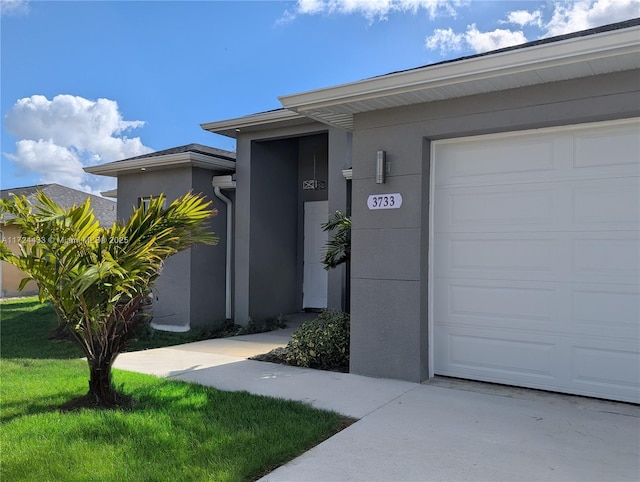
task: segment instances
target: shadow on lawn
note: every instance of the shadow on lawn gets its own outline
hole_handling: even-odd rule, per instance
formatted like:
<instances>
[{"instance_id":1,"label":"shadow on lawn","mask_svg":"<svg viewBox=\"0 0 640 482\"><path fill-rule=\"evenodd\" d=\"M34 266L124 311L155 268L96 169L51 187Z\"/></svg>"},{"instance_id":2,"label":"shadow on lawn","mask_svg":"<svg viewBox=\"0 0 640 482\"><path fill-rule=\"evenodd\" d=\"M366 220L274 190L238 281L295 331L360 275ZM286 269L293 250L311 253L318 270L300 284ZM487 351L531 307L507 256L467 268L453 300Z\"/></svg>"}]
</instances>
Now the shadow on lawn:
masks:
<instances>
[{"instance_id":1,"label":"shadow on lawn","mask_svg":"<svg viewBox=\"0 0 640 482\"><path fill-rule=\"evenodd\" d=\"M0 358L7 359L68 359L79 358L83 356L81 349L72 340L50 340L49 336L56 327L57 323L55 312L49 303L40 304L36 297L3 301L0 305Z\"/></svg>"},{"instance_id":2,"label":"shadow on lawn","mask_svg":"<svg viewBox=\"0 0 640 482\"><path fill-rule=\"evenodd\" d=\"M79 394L71 391L62 391L54 395L38 397L39 398L30 397L28 402L23 401L9 402L3 401L2 415L0 417L0 424L5 424L17 419L28 416L50 413L59 411L62 404L60 400L65 400L72 399Z\"/></svg>"}]
</instances>

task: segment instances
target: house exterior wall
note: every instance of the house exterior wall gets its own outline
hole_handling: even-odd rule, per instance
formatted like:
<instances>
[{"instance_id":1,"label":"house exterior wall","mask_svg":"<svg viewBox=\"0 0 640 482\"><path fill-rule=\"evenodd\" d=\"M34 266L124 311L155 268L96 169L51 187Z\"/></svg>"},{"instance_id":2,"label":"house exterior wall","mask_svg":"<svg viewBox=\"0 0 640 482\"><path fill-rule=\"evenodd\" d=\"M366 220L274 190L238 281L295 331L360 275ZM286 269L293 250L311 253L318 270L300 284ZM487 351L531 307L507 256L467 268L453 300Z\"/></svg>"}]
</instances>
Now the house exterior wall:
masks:
<instances>
[{"instance_id":1,"label":"house exterior wall","mask_svg":"<svg viewBox=\"0 0 640 482\"><path fill-rule=\"evenodd\" d=\"M191 261L191 251L190 249L173 256L166 260L161 276L157 279L153 291L153 326L160 328L168 327L185 331L189 329L189 322L191 315L190 297L191 289L190 269ZM182 167L177 169L152 170L131 174L122 175L118 177L118 219L122 221L128 219L134 209L138 207L138 198L149 196L157 196L164 192L168 203L181 196L191 190L192 176L190 167Z\"/></svg>"},{"instance_id":2,"label":"house exterior wall","mask_svg":"<svg viewBox=\"0 0 640 482\"><path fill-rule=\"evenodd\" d=\"M234 276L234 318L236 323L243 324L251 318L255 320L298 311L302 308L303 218L303 202L329 199L329 210L346 210L346 183L340 171L350 166L350 136L343 131L331 129L328 134L326 126L312 124L310 125L238 134L236 165L237 190L235 207L236 213ZM329 308L342 309L342 287L345 282L342 270L336 270L329 276ZM316 150L316 170L318 178L327 181L327 189L320 191L302 191L302 180L313 178L313 154Z\"/></svg>"},{"instance_id":3,"label":"house exterior wall","mask_svg":"<svg viewBox=\"0 0 640 482\"><path fill-rule=\"evenodd\" d=\"M430 140L626 118L640 115L640 88L637 70L613 74L577 79L494 93L377 111L356 115L353 139L353 210L351 298L351 372L366 375L401 379L419 382L428 378L428 309L429 169ZM398 192L403 196L402 209L373 211L367 209L367 195ZM375 156L378 149L385 149L390 166L386 184L375 184Z\"/></svg>"},{"instance_id":4,"label":"house exterior wall","mask_svg":"<svg viewBox=\"0 0 640 482\"><path fill-rule=\"evenodd\" d=\"M254 142L252 148L251 187L251 223L249 265L250 270L249 289L249 317L255 320L260 320L280 313L284 314L297 311L298 307L297 240L297 177L298 147L297 139L282 139L270 141Z\"/></svg>"},{"instance_id":5,"label":"house exterior wall","mask_svg":"<svg viewBox=\"0 0 640 482\"><path fill-rule=\"evenodd\" d=\"M351 200L347 188L347 183L341 171L352 167L351 160L352 134L341 129L331 128L328 135L328 202L330 215L338 211L347 214L348 207ZM349 311L348 300L348 284L346 266L344 264L328 271L328 309L336 311Z\"/></svg>"},{"instance_id":6,"label":"house exterior wall","mask_svg":"<svg viewBox=\"0 0 640 482\"><path fill-rule=\"evenodd\" d=\"M38 293L38 287L35 281L29 281L25 286L23 290L19 292L18 288L22 280L27 275L12 264L2 261L1 264L1 289L0 296L5 297L30 296ZM19 243L21 235L18 227L11 224L6 224L1 226L2 238L14 254L19 253Z\"/></svg>"},{"instance_id":7,"label":"house exterior wall","mask_svg":"<svg viewBox=\"0 0 640 482\"><path fill-rule=\"evenodd\" d=\"M211 228L220 238L219 244L215 246L196 245L167 259L161 275L157 280L154 289L153 325L158 328L185 329L225 321L225 265L226 207L223 202L213 196L211 181L213 176L220 173L205 169L188 167L181 167L171 169L153 170L132 174L120 175L118 181L118 220L126 220L138 203L138 198L148 196L156 196L164 192L168 204L190 191L203 194L213 201L220 214L211 220Z\"/></svg>"},{"instance_id":8,"label":"house exterior wall","mask_svg":"<svg viewBox=\"0 0 640 482\"><path fill-rule=\"evenodd\" d=\"M223 175L210 170L199 168L192 168L192 189L194 193L206 195L213 203L213 207L219 212L209 222L210 228L220 240L215 246L197 245L191 248L190 270L191 274L191 326L210 326L224 322L225 316L225 306L226 246L229 241L226 234L227 210L226 204L215 196L211 183L213 175ZM235 197L234 190L224 190L223 194L233 202Z\"/></svg>"}]
</instances>

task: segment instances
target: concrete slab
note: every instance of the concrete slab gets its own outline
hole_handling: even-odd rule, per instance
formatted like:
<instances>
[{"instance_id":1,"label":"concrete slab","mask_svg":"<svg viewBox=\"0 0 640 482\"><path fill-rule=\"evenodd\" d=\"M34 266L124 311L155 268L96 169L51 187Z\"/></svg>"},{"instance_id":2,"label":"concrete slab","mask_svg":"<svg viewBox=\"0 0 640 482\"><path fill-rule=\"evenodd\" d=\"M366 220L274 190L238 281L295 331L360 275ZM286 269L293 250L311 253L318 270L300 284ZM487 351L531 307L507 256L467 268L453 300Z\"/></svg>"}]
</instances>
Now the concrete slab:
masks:
<instances>
[{"instance_id":1,"label":"concrete slab","mask_svg":"<svg viewBox=\"0 0 640 482\"><path fill-rule=\"evenodd\" d=\"M378 379L350 374L337 373L248 360L218 365L214 367L176 373L172 378L197 383L230 391L246 391L256 394L305 402L317 408L331 410L355 418L361 418L419 385L414 383L384 379Z\"/></svg>"},{"instance_id":2,"label":"concrete slab","mask_svg":"<svg viewBox=\"0 0 640 482\"><path fill-rule=\"evenodd\" d=\"M244 358L204 352L170 348L161 348L120 354L114 364L114 368L163 377L175 376L180 373L194 371L244 360Z\"/></svg>"},{"instance_id":3,"label":"concrete slab","mask_svg":"<svg viewBox=\"0 0 640 482\"><path fill-rule=\"evenodd\" d=\"M262 478L262 482L293 481L414 481L437 480L511 481L528 480L561 481L574 480L587 481L638 480L640 473L639 461L640 411L637 407L628 415L628 405L594 401L586 406L579 406L562 398L544 401L423 385L413 389L291 462ZM620 405L624 410L612 411L612 405Z\"/></svg>"},{"instance_id":4,"label":"concrete slab","mask_svg":"<svg viewBox=\"0 0 640 482\"><path fill-rule=\"evenodd\" d=\"M265 333L207 340L163 348L124 353L120 354L116 360L114 367L119 369L128 370L160 376L166 376L188 370L195 370L243 360L253 356L266 353L276 348L286 346L290 338L292 328Z\"/></svg>"},{"instance_id":5,"label":"concrete slab","mask_svg":"<svg viewBox=\"0 0 640 482\"><path fill-rule=\"evenodd\" d=\"M213 353L244 358L250 357L268 352L275 348L286 346L290 337L268 337L256 335L250 335L257 338L250 338L236 337L202 341L181 345L177 349L187 352Z\"/></svg>"},{"instance_id":6,"label":"concrete slab","mask_svg":"<svg viewBox=\"0 0 640 482\"><path fill-rule=\"evenodd\" d=\"M183 380L232 391L242 390L257 394L302 401L318 408L333 410L361 420L318 446L263 478L262 482L297 481L411 481L442 480L499 481L504 480L579 481L640 481L640 406L518 388L436 377L426 385L293 367L245 359L286 344L292 329L256 335L198 342L174 347L121 354L115 362L116 368Z\"/></svg>"}]
</instances>

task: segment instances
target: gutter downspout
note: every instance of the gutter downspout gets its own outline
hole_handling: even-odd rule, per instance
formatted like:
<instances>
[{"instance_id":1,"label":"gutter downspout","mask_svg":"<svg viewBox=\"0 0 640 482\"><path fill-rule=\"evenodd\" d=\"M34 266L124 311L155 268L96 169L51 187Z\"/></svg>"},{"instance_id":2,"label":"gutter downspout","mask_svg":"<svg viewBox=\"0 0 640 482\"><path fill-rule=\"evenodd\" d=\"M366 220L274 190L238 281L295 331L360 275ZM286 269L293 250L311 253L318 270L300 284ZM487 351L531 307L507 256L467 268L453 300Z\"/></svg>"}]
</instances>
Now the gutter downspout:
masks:
<instances>
[{"instance_id":1,"label":"gutter downspout","mask_svg":"<svg viewBox=\"0 0 640 482\"><path fill-rule=\"evenodd\" d=\"M221 193L221 189L236 189L236 182L230 174L225 176L214 176L212 180L212 185L215 196L224 202L227 208L226 225L227 236L226 243L226 256L225 279L225 295L226 319L229 320L232 318L232 308L231 265L233 242L233 214L232 201Z\"/></svg>"}]
</instances>

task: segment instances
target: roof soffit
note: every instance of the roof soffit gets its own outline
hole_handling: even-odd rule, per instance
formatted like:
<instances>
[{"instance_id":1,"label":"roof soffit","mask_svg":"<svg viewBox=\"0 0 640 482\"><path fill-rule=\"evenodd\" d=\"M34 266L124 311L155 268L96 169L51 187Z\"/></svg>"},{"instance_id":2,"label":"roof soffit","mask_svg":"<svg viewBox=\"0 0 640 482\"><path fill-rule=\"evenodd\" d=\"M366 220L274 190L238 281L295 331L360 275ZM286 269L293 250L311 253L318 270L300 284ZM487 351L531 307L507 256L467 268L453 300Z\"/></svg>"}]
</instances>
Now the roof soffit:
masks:
<instances>
[{"instance_id":1,"label":"roof soffit","mask_svg":"<svg viewBox=\"0 0 640 482\"><path fill-rule=\"evenodd\" d=\"M414 69L328 88L280 97L283 106L324 123L349 130L353 130L353 114L375 110L528 86L550 82L640 68L640 26L570 39Z\"/></svg>"},{"instance_id":2,"label":"roof soffit","mask_svg":"<svg viewBox=\"0 0 640 482\"><path fill-rule=\"evenodd\" d=\"M277 109L277 110L248 115L246 116L201 124L201 128L205 130L232 138L236 138L240 132L241 133L260 131L267 129L274 129L315 123L308 116L286 109Z\"/></svg>"},{"instance_id":3,"label":"roof soffit","mask_svg":"<svg viewBox=\"0 0 640 482\"><path fill-rule=\"evenodd\" d=\"M181 153L119 161L101 165L83 168L87 172L93 174L116 177L122 174L150 170L156 170L186 166L198 167L215 170L226 171L235 171L236 162L225 159L217 158L207 155L195 152L183 152Z\"/></svg>"}]
</instances>

